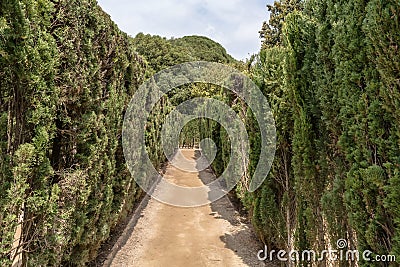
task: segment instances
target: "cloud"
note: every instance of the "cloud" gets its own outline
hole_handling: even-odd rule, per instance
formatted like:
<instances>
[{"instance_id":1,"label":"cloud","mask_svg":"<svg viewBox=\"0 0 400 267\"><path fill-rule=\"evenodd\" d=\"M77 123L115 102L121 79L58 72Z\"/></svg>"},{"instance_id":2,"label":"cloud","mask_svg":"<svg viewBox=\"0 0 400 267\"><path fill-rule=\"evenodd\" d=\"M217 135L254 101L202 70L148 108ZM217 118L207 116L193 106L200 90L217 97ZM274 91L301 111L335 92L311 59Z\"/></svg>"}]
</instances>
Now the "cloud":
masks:
<instances>
[{"instance_id":1,"label":"cloud","mask_svg":"<svg viewBox=\"0 0 400 267\"><path fill-rule=\"evenodd\" d=\"M172 37L178 38L186 35L204 35L222 44L232 56L238 59L243 59L254 53L258 52L260 45L260 41L258 37L258 32L261 28L262 22L268 19L266 6L267 2L263 0L231 0L227 1L207 0L148 0L144 1L134 0L98 0L100 5L112 18L122 30L133 36L140 32L155 34L169 38Z\"/></svg>"}]
</instances>

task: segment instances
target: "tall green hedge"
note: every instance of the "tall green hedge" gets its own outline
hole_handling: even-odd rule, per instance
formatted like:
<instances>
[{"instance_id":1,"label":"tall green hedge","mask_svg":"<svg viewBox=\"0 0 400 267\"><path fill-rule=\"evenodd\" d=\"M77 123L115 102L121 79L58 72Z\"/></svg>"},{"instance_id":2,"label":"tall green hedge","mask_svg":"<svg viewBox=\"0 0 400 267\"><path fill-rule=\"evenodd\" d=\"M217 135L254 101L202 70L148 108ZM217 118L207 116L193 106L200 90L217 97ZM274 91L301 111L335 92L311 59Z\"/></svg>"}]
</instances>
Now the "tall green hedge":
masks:
<instances>
[{"instance_id":1,"label":"tall green hedge","mask_svg":"<svg viewBox=\"0 0 400 267\"><path fill-rule=\"evenodd\" d=\"M268 9L272 11L270 21L264 25L260 35L264 40L261 52L248 63L246 71L259 86L269 101L275 117L277 132L277 151L271 171L263 185L255 193L247 193L246 184L248 177L237 186L236 193L248 210L259 237L272 249L299 250L312 249L319 251L330 248L335 249L338 238L347 240L349 249L370 250L377 254L385 255L393 254L400 259L399 217L400 173L399 85L400 75L398 45L400 41L400 5L398 1L353 0L349 1L311 0L300 1L280 0ZM250 112L246 117L251 145L249 177L257 163L260 145L257 123ZM360 261L358 266L396 266L396 263ZM218 133L214 134L222 150L226 141ZM215 166L223 170L226 160L218 157ZM334 263L341 266L355 266L355 262L342 261ZM218 127L211 125L212 129L203 131L218 132Z\"/></svg>"},{"instance_id":2,"label":"tall green hedge","mask_svg":"<svg viewBox=\"0 0 400 267\"><path fill-rule=\"evenodd\" d=\"M100 246L109 236L110 232L141 196L141 192L126 168L121 145L121 134L124 111L128 102L144 78L146 63L135 51L132 39L120 31L107 14L102 11L95 0L68 1L28 0L9 0L0 3L0 164L0 266L10 265L14 252L12 248L14 234L19 224L22 228L22 239L19 245L23 255L23 261L29 266L48 266L71 265L82 266L95 257ZM162 109L157 109L155 117L160 116ZM158 152L157 161L162 161L163 157Z\"/></svg>"}]
</instances>

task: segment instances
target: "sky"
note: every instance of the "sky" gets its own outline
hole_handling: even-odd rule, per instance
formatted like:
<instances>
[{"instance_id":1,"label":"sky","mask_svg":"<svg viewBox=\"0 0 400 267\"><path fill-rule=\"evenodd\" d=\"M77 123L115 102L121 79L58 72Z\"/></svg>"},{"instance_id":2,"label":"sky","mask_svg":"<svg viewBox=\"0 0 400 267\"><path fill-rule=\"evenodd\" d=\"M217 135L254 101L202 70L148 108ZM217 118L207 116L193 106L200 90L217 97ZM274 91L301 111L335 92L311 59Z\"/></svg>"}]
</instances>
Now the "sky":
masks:
<instances>
[{"instance_id":1,"label":"sky","mask_svg":"<svg viewBox=\"0 0 400 267\"><path fill-rule=\"evenodd\" d=\"M268 20L267 4L271 4L274 0L98 0L99 5L109 14L114 22L116 22L120 29L133 37L140 32L163 36L169 38L173 37L177 38L189 35L199 35L206 36L221 44L233 57L240 60L247 58L251 55L259 51L261 43L258 32L261 29L263 21Z\"/></svg>"}]
</instances>

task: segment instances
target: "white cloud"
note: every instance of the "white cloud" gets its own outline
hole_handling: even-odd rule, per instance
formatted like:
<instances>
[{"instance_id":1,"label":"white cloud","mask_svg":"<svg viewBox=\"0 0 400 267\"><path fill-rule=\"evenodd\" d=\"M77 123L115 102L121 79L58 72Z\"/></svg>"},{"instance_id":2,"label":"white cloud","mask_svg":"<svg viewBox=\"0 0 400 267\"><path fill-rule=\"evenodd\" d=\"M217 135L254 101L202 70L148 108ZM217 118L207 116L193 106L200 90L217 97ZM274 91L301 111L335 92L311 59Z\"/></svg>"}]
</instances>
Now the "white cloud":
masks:
<instances>
[{"instance_id":1,"label":"white cloud","mask_svg":"<svg viewBox=\"0 0 400 267\"><path fill-rule=\"evenodd\" d=\"M260 41L258 37L258 32L262 26L262 22L267 19L267 13L266 4L272 0L229 0L224 1L218 0L140 0L98 0L100 5L112 18L119 26L124 31L133 36L140 32L155 34L167 37L181 37L187 35L204 35L222 44L232 56L238 59L242 59L258 51L260 46Z\"/></svg>"}]
</instances>

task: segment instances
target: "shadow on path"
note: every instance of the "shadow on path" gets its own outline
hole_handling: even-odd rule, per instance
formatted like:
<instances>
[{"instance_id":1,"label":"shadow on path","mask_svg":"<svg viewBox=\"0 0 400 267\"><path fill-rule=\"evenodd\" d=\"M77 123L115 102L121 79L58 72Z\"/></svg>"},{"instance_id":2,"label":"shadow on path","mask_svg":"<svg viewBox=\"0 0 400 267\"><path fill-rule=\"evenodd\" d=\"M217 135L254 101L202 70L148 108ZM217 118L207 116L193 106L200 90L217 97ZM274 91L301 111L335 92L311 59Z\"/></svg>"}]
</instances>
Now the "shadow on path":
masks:
<instances>
[{"instance_id":1,"label":"shadow on path","mask_svg":"<svg viewBox=\"0 0 400 267\"><path fill-rule=\"evenodd\" d=\"M244 263L249 266L281 266L276 263L265 263L258 260L257 255L258 251L264 247L262 243L255 234L252 226L247 217L247 215L240 205L240 201L231 193L210 204L212 212L210 215L214 216L215 219L222 219L228 221L233 227L234 231L225 234L224 236L220 236L220 240L225 243L225 247L233 251L237 256L241 258ZM214 172L210 166L206 169L199 172L199 179L206 185L216 179ZM201 156L201 150L195 150L195 160Z\"/></svg>"}]
</instances>

